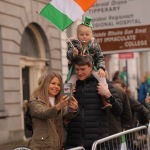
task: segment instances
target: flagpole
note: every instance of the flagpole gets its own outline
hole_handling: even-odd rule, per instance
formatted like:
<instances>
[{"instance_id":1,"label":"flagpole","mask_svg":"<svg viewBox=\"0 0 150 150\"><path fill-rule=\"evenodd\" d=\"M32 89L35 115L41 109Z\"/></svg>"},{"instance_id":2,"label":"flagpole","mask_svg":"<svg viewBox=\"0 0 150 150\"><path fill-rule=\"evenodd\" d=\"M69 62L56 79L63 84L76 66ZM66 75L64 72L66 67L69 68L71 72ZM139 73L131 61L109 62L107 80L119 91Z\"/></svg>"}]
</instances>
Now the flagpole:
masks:
<instances>
[{"instance_id":1,"label":"flagpole","mask_svg":"<svg viewBox=\"0 0 150 150\"><path fill-rule=\"evenodd\" d=\"M66 37L69 42L74 49L75 47L74 46L68 37Z\"/></svg>"}]
</instances>

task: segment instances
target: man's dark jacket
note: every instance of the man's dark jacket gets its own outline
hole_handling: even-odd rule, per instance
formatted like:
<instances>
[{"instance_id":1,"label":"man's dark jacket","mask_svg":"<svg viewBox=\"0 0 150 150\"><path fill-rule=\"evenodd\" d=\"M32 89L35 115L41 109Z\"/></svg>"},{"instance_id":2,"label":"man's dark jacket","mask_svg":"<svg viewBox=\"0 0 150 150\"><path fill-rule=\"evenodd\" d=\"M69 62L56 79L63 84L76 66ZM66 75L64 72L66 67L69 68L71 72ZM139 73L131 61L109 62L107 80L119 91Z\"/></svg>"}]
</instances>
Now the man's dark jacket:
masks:
<instances>
[{"instance_id":1,"label":"man's dark jacket","mask_svg":"<svg viewBox=\"0 0 150 150\"><path fill-rule=\"evenodd\" d=\"M83 81L78 80L76 84L76 91L74 95L78 102L79 107L79 111L76 117L72 120L70 122L68 125L67 132L67 140L66 144L68 148L70 148L78 146L84 146L85 150L90 150L93 143L95 141L102 138L106 137L110 135L108 125L108 118L107 111L102 109L101 98L101 97L98 93L97 89L98 81L91 75L90 77ZM111 102L112 106L111 113L116 116L120 116L122 112L122 104L119 98L114 99L112 97ZM112 85L112 89L108 89L111 91L112 95L116 94L116 93Z\"/></svg>"}]
</instances>

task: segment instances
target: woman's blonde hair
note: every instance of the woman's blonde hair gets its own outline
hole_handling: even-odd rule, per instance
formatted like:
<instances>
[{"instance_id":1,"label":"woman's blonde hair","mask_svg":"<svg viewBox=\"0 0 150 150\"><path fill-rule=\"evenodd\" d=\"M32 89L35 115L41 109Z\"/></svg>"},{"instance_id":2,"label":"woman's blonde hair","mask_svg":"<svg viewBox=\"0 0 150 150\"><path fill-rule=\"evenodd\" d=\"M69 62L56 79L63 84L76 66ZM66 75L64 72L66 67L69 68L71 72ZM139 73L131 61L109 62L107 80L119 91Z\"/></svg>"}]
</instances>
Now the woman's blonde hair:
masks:
<instances>
[{"instance_id":1,"label":"woman's blonde hair","mask_svg":"<svg viewBox=\"0 0 150 150\"><path fill-rule=\"evenodd\" d=\"M47 73L46 73L42 75L41 75L39 79L38 80L38 85L42 84L42 83L46 77L47 75Z\"/></svg>"},{"instance_id":2,"label":"woman's blonde hair","mask_svg":"<svg viewBox=\"0 0 150 150\"><path fill-rule=\"evenodd\" d=\"M38 84L38 86L33 92L31 96L30 100L35 100L33 99L39 98L45 102L47 106L50 106L49 99L49 95L48 91L49 85L52 79L56 77L59 79L60 83L60 91L55 97L55 103L57 104L59 101L61 96L62 82L62 78L59 74L55 73L49 73L45 75L43 75L38 79L41 80L39 85L39 81L38 82L39 86Z\"/></svg>"}]
</instances>

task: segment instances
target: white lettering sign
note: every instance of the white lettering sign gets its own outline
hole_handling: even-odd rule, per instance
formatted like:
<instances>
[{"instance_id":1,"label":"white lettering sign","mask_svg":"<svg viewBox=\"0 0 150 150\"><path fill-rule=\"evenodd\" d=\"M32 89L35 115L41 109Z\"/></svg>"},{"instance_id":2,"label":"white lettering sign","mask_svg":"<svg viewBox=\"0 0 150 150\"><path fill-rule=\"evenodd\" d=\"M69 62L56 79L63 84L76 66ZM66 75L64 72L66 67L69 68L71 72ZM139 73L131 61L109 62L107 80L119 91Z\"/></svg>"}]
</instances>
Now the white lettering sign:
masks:
<instances>
[{"instance_id":1,"label":"white lettering sign","mask_svg":"<svg viewBox=\"0 0 150 150\"><path fill-rule=\"evenodd\" d=\"M149 9L150 4L150 0L97 0L97 2L86 12L84 16L88 15L92 17L93 29L95 30L100 29L98 30L104 29L113 28L137 26L146 25L150 24L150 16L149 18L150 11L150 7Z\"/></svg>"}]
</instances>

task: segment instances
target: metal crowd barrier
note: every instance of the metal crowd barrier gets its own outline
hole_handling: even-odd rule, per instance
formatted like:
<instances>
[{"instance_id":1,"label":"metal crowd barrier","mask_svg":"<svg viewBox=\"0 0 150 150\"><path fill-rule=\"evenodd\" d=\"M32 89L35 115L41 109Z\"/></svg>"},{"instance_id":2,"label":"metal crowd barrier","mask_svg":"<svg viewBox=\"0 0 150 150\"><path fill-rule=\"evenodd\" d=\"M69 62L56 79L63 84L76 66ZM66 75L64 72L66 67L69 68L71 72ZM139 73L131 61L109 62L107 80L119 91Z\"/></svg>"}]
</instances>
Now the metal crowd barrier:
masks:
<instances>
[{"instance_id":1,"label":"metal crowd barrier","mask_svg":"<svg viewBox=\"0 0 150 150\"><path fill-rule=\"evenodd\" d=\"M85 150L85 148L81 146L73 148L70 149L66 149L69 150Z\"/></svg>"},{"instance_id":2,"label":"metal crowd barrier","mask_svg":"<svg viewBox=\"0 0 150 150\"><path fill-rule=\"evenodd\" d=\"M150 150L150 123L147 128L147 126L142 126L131 129L115 134L99 140L95 141L92 146L92 150Z\"/></svg>"},{"instance_id":3,"label":"metal crowd barrier","mask_svg":"<svg viewBox=\"0 0 150 150\"><path fill-rule=\"evenodd\" d=\"M115 134L102 139L98 140L93 143L92 148L91 150L150 150L150 122L148 126L142 126L131 129ZM67 150L85 150L85 148L81 146L80 146L73 148Z\"/></svg>"}]
</instances>

